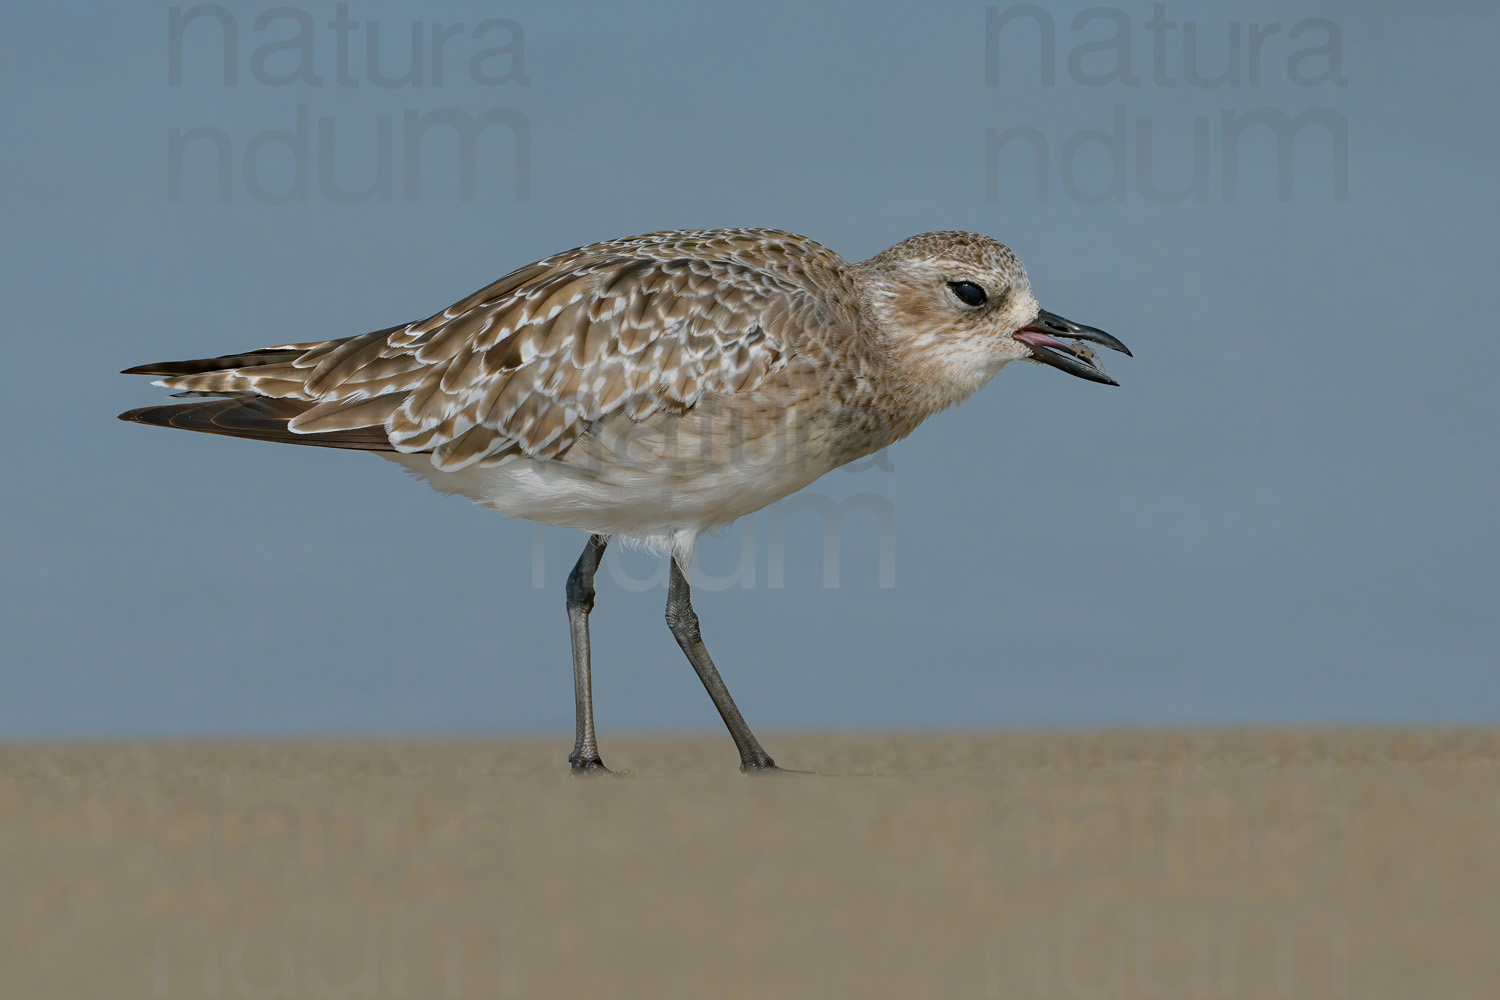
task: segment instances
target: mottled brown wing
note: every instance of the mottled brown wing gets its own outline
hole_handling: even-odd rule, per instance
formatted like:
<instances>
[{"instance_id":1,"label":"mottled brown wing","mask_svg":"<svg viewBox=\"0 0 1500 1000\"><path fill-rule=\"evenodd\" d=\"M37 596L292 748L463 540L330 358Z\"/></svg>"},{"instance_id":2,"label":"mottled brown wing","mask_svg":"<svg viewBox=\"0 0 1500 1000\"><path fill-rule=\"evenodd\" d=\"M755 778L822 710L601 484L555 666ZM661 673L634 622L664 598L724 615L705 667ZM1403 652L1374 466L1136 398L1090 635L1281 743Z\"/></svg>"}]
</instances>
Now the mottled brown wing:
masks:
<instances>
[{"instance_id":1,"label":"mottled brown wing","mask_svg":"<svg viewBox=\"0 0 1500 1000\"><path fill-rule=\"evenodd\" d=\"M196 392L244 392L313 403L288 421L289 432L316 435L382 426L396 451L431 453L434 466L449 471L519 453L539 458L558 457L594 421L617 412L639 420L659 412L684 412L707 393L732 393L752 388L783 364L786 353L805 332L840 318L815 290L816 271L839 271L837 257L807 240L803 261L788 234L774 234L780 259L732 232L707 247L687 234L661 234L582 249L523 268L428 319L402 327L313 346L293 359L223 371L186 373L161 380L167 387Z\"/></svg>"}]
</instances>

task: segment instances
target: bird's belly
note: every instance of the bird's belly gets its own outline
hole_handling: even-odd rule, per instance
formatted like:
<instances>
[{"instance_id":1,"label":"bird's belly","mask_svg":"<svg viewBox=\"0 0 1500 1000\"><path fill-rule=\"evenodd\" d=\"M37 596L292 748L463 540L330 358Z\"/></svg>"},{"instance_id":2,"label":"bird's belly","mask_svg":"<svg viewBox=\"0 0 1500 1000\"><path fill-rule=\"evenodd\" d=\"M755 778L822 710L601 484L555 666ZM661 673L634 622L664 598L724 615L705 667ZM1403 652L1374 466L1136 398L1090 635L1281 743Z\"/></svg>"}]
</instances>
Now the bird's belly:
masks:
<instances>
[{"instance_id":1,"label":"bird's belly","mask_svg":"<svg viewBox=\"0 0 1500 1000\"><path fill-rule=\"evenodd\" d=\"M378 453L426 481L439 492L465 496L504 515L601 534L629 536L640 539L667 538L683 532L695 535L758 510L811 483L829 469L805 464L765 467L745 462L696 467L676 474L656 468L637 469L618 466L600 470L562 462L517 457L491 467L472 466L452 473L435 469L427 454Z\"/></svg>"},{"instance_id":2,"label":"bird's belly","mask_svg":"<svg viewBox=\"0 0 1500 1000\"><path fill-rule=\"evenodd\" d=\"M822 398L810 393L765 402L739 397L712 397L683 415L659 414L641 421L618 417L598 422L558 459L539 460L517 455L490 466L477 465L451 472L436 470L428 455L383 453L443 492L466 496L505 515L598 533L650 540L697 534L747 515L801 489L838 466L867 454L886 443L885 437L854 426Z\"/></svg>"}]
</instances>

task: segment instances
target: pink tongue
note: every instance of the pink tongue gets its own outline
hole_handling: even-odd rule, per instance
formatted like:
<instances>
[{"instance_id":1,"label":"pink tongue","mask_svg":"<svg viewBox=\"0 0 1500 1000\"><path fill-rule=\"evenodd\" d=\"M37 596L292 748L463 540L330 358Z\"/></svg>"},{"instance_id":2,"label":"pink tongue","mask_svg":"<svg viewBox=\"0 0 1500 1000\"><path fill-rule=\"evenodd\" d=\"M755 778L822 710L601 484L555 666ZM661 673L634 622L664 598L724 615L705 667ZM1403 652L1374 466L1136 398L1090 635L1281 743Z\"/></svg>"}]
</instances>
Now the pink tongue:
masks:
<instances>
[{"instance_id":1,"label":"pink tongue","mask_svg":"<svg viewBox=\"0 0 1500 1000\"><path fill-rule=\"evenodd\" d=\"M1013 333L1013 339L1035 346L1047 347L1060 349L1071 353L1070 349L1064 344L1056 339L1042 332L1027 330L1021 330Z\"/></svg>"}]
</instances>

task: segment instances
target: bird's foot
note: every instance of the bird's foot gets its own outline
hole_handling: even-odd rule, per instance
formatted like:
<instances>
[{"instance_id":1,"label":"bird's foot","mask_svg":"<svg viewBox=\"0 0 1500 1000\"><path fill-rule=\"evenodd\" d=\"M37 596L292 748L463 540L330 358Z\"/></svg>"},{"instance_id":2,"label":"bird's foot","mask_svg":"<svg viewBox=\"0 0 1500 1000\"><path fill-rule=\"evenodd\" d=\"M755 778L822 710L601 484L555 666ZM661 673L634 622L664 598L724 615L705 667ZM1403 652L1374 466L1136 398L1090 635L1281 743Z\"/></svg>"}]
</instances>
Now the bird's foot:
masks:
<instances>
[{"instance_id":1,"label":"bird's foot","mask_svg":"<svg viewBox=\"0 0 1500 1000\"><path fill-rule=\"evenodd\" d=\"M568 757L571 768L571 774L575 776L588 775L612 774L615 773L605 766L597 752L590 754L581 754L576 751Z\"/></svg>"},{"instance_id":2,"label":"bird's foot","mask_svg":"<svg viewBox=\"0 0 1500 1000\"><path fill-rule=\"evenodd\" d=\"M742 759L740 767L741 772L751 776L807 775L813 773L779 767L770 756L762 750L750 757Z\"/></svg>"},{"instance_id":3,"label":"bird's foot","mask_svg":"<svg viewBox=\"0 0 1500 1000\"><path fill-rule=\"evenodd\" d=\"M794 777L814 776L817 772L785 768L773 764L762 767L752 768L741 767L742 772L748 776L757 778Z\"/></svg>"}]
</instances>

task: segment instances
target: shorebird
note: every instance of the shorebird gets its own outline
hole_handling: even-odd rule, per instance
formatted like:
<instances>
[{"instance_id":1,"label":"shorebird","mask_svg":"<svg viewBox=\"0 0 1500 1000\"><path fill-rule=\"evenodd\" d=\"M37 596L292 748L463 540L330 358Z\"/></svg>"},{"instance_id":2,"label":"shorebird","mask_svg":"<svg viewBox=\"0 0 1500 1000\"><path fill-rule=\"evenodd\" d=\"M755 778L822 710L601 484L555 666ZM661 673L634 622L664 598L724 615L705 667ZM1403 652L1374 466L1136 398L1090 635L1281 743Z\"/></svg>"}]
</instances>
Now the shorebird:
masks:
<instances>
[{"instance_id":1,"label":"shorebird","mask_svg":"<svg viewBox=\"0 0 1500 1000\"><path fill-rule=\"evenodd\" d=\"M530 263L426 319L343 339L283 344L213 358L140 365L124 373L161 376L155 384L201 400L130 410L123 420L254 439L372 452L403 466L441 492L462 495L506 515L582 530L590 536L566 583L575 688L576 740L569 758L573 773L604 772L593 720L589 626L596 569L611 539L632 540L669 558L666 622L729 729L745 772L778 771L737 708L704 644L687 577L698 537L803 488L824 474L906 437L926 418L969 397L1011 361L1028 360L1111 386L1087 342L1131 353L1113 336L1040 309L1018 256L990 237L966 232L935 232L912 237L861 263L851 263L811 239L772 229L661 232L597 243Z\"/></svg>"}]
</instances>

